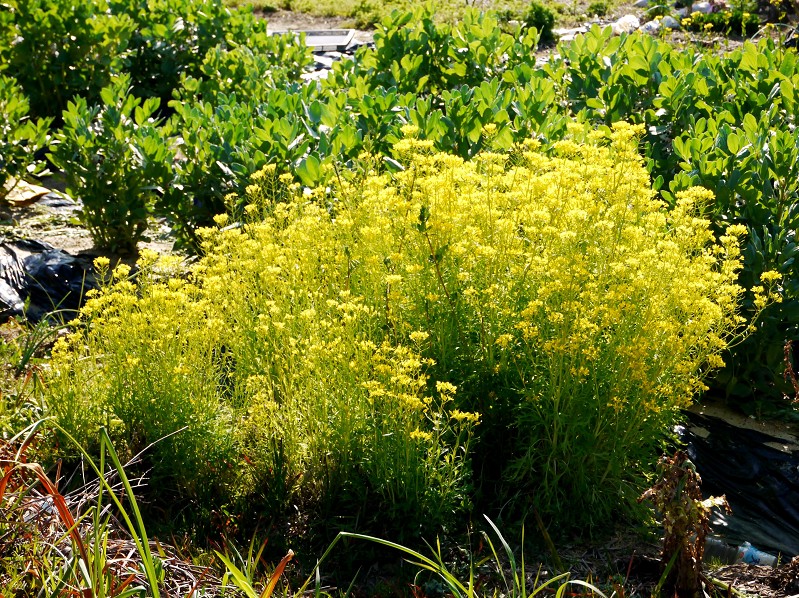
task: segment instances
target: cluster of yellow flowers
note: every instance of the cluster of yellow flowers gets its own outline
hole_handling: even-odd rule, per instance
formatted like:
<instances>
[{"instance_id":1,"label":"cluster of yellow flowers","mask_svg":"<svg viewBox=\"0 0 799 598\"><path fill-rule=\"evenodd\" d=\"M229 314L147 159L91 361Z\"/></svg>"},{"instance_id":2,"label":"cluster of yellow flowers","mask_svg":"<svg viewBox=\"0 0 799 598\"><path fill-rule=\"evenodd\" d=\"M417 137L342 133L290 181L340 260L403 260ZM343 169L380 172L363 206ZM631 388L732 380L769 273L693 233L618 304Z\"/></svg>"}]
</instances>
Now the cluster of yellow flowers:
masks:
<instances>
[{"instance_id":1,"label":"cluster of yellow flowers","mask_svg":"<svg viewBox=\"0 0 799 598\"><path fill-rule=\"evenodd\" d=\"M411 129L395 149L406 168L397 174L368 174L307 195L270 166L255 176L241 201L244 226L232 227L226 217L204 233L206 255L183 277L174 262L143 254L136 285L125 268L98 261L98 271L108 285L85 306L83 333L54 350L54 388L93 406L90 410L62 408L65 419L112 417L149 441L183 424L218 431L261 471L274 471L278 443L298 491L321 491L334 470L345 478L366 470L375 489L410 502L427 500L434 480L450 479L436 505L451 504L466 474L467 452L446 447L467 444L473 429L493 426L491 412L475 413L472 405L499 401L514 412L513 458L505 474L523 487L550 483L554 503L567 488L609 482L622 487L647 444L665 431L675 412L690 403L708 369L722 365L720 353L742 324L735 311L741 290L734 282L740 265L740 227L730 227L717 244L700 210L711 198L706 190L689 189L670 212L653 194L636 148L641 128L623 124L591 133L576 129L547 156L531 141L506 154L484 153L471 162L436 152ZM484 397L462 389L458 377L490 376L497 386ZM759 297L761 307L770 301L774 276L767 273ZM197 462L210 441L197 441L186 461Z\"/></svg>"}]
</instances>

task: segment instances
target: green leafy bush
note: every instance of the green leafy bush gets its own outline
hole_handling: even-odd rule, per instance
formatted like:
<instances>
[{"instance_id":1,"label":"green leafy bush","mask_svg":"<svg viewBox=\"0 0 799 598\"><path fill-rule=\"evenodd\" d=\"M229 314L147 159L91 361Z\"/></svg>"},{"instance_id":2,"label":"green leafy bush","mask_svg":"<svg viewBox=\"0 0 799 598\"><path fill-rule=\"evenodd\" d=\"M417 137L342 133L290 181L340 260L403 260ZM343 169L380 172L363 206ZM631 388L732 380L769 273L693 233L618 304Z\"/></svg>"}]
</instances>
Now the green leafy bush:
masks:
<instances>
[{"instance_id":1,"label":"green leafy bush","mask_svg":"<svg viewBox=\"0 0 799 598\"><path fill-rule=\"evenodd\" d=\"M298 82L301 74L312 60L308 48L295 37L289 34L281 36L267 36L272 42L270 48L253 51L251 44L229 47L217 46L208 51L202 64L199 68L196 77L183 75L180 87L173 92L173 96L179 101L190 104L198 98L215 105L219 103L221 95L227 97L233 95L252 105L268 103L272 92Z\"/></svg>"},{"instance_id":2,"label":"green leafy bush","mask_svg":"<svg viewBox=\"0 0 799 598\"><path fill-rule=\"evenodd\" d=\"M242 193L248 182L248 177L269 162L279 165L282 172L289 171L289 166L305 157L312 140L304 135L306 129L302 120L296 116L301 113L304 93L293 93L289 90L272 89L265 93L264 102L256 106L238 102L236 96L216 95L217 106L202 101L191 104L178 101L172 103L175 113L168 122L164 132L177 141L180 151L174 164L175 180L174 192L166 194L158 209L170 217L181 240L198 249L200 244L195 230L204 226L212 225L214 216L234 208L224 201L231 194Z\"/></svg>"},{"instance_id":3,"label":"green leafy bush","mask_svg":"<svg viewBox=\"0 0 799 598\"><path fill-rule=\"evenodd\" d=\"M164 106L171 98L172 91L178 86L182 74L195 74L207 51L224 42L231 13L219 0L109 0L111 8L115 14L124 15L132 20L135 25L130 42L130 52L124 69L130 76L134 94L142 98L158 97Z\"/></svg>"},{"instance_id":4,"label":"green leafy bush","mask_svg":"<svg viewBox=\"0 0 799 598\"><path fill-rule=\"evenodd\" d=\"M0 75L0 201L4 198L9 190L7 186L12 178L17 181L30 175L34 175L43 171L44 165L36 158L36 154L47 142L48 119L30 120L28 115L29 109L28 101L14 79Z\"/></svg>"},{"instance_id":5,"label":"green leafy bush","mask_svg":"<svg viewBox=\"0 0 799 598\"><path fill-rule=\"evenodd\" d=\"M131 75L134 94L140 97L158 97L165 108L184 77L204 77L207 82L228 81L231 86L244 77L268 76L262 83L296 81L306 65L310 63L310 57L304 45L293 36L272 36L267 33L266 21L255 16L250 8L228 9L221 0L110 0L113 11L118 14L130 16L137 25L130 42L131 51L125 70ZM254 67L260 69L254 73L243 73Z\"/></svg>"},{"instance_id":6,"label":"green leafy bush","mask_svg":"<svg viewBox=\"0 0 799 598\"><path fill-rule=\"evenodd\" d=\"M97 247L121 253L135 253L138 241L143 238L154 201L171 183L171 163L174 154L153 118L160 102L155 97L144 101L131 95L128 75L119 75L101 93L102 105L90 107L85 99L80 97L69 103L63 114L63 128L54 135L49 157L66 175L69 193L84 202L80 213L82 223L87 227Z\"/></svg>"},{"instance_id":7,"label":"green leafy bush","mask_svg":"<svg viewBox=\"0 0 799 598\"><path fill-rule=\"evenodd\" d=\"M302 43L292 36L268 36L265 21L255 16L251 10L227 8L221 0L89 0L77 3L70 0L11 0L0 18L0 56L8 65L8 73L16 78L30 99L33 115L59 118L68 101L78 94L90 104L97 102L101 88L108 84L112 75L125 72L131 77L134 95L144 98L157 97L164 109L183 78L204 76L203 65L207 53L216 49L217 53L231 50L245 44L257 58L250 58L249 62L268 60L273 72L273 80L296 80L311 58Z\"/></svg>"},{"instance_id":8,"label":"green leafy bush","mask_svg":"<svg viewBox=\"0 0 799 598\"><path fill-rule=\"evenodd\" d=\"M355 61L348 61L341 67L350 69L353 75L366 75L371 87L395 88L402 93L436 94L465 85L474 86L503 72L509 64L515 64L534 53L538 43L538 32L532 29L514 36L501 30L495 13L481 13L474 10L467 11L462 20L456 24L437 23L429 6L410 12L394 11L390 17L383 20L375 33L375 49L360 51Z\"/></svg>"},{"instance_id":9,"label":"green leafy bush","mask_svg":"<svg viewBox=\"0 0 799 598\"><path fill-rule=\"evenodd\" d=\"M112 74L121 70L127 55L128 42L135 26L129 16L110 14L106 0L89 0L78 2L71 0L9 0L2 9L8 13L2 23L3 29L0 33L0 60L7 65L6 73L16 79L29 99L32 117L59 117L73 96L81 96L91 103L98 99L101 88L109 83Z\"/></svg>"},{"instance_id":10,"label":"green leafy bush","mask_svg":"<svg viewBox=\"0 0 799 598\"><path fill-rule=\"evenodd\" d=\"M239 97L253 103L266 100L261 95L263 91L298 82L306 66L310 64L312 59L306 46L297 42L297 38L292 35L267 37L275 42L271 48L258 51L253 51L249 44L226 48L219 46L209 50L199 70L202 79L196 90L202 98L211 101L218 94L235 94ZM184 79L182 84L185 89L188 83Z\"/></svg>"}]
</instances>

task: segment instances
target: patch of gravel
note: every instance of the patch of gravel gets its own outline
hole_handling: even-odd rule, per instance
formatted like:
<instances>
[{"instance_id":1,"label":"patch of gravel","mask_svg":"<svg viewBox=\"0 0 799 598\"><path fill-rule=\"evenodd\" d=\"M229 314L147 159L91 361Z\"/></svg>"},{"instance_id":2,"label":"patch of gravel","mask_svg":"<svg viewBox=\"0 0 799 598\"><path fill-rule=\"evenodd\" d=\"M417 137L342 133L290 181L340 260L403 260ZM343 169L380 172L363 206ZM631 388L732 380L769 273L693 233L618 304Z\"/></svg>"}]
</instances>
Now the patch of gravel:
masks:
<instances>
[{"instance_id":1,"label":"patch of gravel","mask_svg":"<svg viewBox=\"0 0 799 598\"><path fill-rule=\"evenodd\" d=\"M353 22L351 18L339 17L324 17L282 10L271 12L259 13L267 22L268 30L274 32L322 30L341 29L353 29L355 41L366 43L373 41L373 32L353 28Z\"/></svg>"}]
</instances>

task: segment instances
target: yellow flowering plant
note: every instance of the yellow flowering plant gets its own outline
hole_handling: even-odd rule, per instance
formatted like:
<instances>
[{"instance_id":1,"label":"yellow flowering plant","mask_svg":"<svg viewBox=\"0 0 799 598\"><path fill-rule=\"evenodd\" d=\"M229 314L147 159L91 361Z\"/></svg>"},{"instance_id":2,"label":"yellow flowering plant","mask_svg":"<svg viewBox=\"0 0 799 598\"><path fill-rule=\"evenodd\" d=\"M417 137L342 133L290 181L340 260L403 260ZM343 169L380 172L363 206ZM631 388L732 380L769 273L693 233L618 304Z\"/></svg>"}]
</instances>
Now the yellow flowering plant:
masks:
<instances>
[{"instance_id":1,"label":"yellow flowering plant","mask_svg":"<svg viewBox=\"0 0 799 598\"><path fill-rule=\"evenodd\" d=\"M233 412L219 400L225 390L230 358L224 350L226 329L209 311L198 286L178 275L183 268L176 257L159 258L153 251L143 250L134 276L130 267L122 263L110 270L109 259L100 257L94 262L99 280L105 281L101 291L94 291L81 312L77 332L58 341L52 350L48 411L86 446L93 446L99 424L106 426L126 459L160 440L147 451L147 463L151 464L154 487L178 485L189 495L211 498L230 483L235 454L229 435Z\"/></svg>"},{"instance_id":2,"label":"yellow flowering plant","mask_svg":"<svg viewBox=\"0 0 799 598\"><path fill-rule=\"evenodd\" d=\"M91 426L105 420L133 450L184 427L160 446L174 459L157 461L167 475L192 488L226 462L236 466L219 478L229 495L280 510L292 502L368 522L370 516L407 533L445 524L475 497L488 507L511 502L561 525L597 526L633 508L658 445L698 390L707 371L721 364L720 353L743 326L737 314L740 227L730 227L717 244L700 208L712 198L702 189L685 190L671 212L655 198L636 148L641 128L621 124L588 133L581 126L546 154L532 141L499 153L483 152L471 161L433 151L429 144L410 135L395 148L403 168L392 175L366 171L338 178L327 188L306 192L278 180L268 169L254 177L241 202L247 223L203 231L205 255L182 277L172 265L145 255L135 285L127 272L100 275L109 282L82 312L83 327L54 351L49 406L64 426L87 438ZM764 277L761 295L768 304L775 279Z\"/></svg>"},{"instance_id":3,"label":"yellow flowering plant","mask_svg":"<svg viewBox=\"0 0 799 598\"><path fill-rule=\"evenodd\" d=\"M742 319L735 313L741 290L735 283L741 260L738 244L743 228L731 226L718 244L700 210L712 198L706 190L692 189L682 193L673 211L655 198L636 149L641 128L621 124L589 134L577 129L547 157L531 143L507 153L482 153L469 163L448 154L436 154L420 140L405 138L395 152L405 161L405 170L393 175L375 175L336 191L337 200L324 219L338 249L333 266L341 283L373 310L379 336L397 344L424 339L422 354L432 359L430 378L459 386L454 408L480 415L478 451L473 455L484 491L512 497L562 524L599 525L633 505L646 478L646 468L682 408L690 404L708 371L721 365L721 351L741 329ZM311 258L330 269L316 244ZM292 208L308 216L310 207L293 204ZM500 469L501 477L491 481L489 471ZM766 302L773 300L766 286L761 294Z\"/></svg>"},{"instance_id":4,"label":"yellow flowering plant","mask_svg":"<svg viewBox=\"0 0 799 598\"><path fill-rule=\"evenodd\" d=\"M420 331L404 344L381 339L378 313L349 290L336 265L337 250L328 212L312 203L297 201L275 210L277 217L242 229L206 230L206 256L185 276L174 259L142 252L135 277L127 265L110 270L109 260L100 257L94 266L105 286L86 303L77 332L56 345L49 382L49 412L71 433L87 443L103 423L128 456L150 447L154 487L178 489L187 499L203 501L207 508L219 508L221 498L230 510L259 507L264 516L287 516L289 505L392 525L408 533L437 529L469 506L466 491L468 444L478 416L451 408L457 389L452 383L430 390L426 373L433 361L418 354L427 336Z\"/></svg>"}]
</instances>

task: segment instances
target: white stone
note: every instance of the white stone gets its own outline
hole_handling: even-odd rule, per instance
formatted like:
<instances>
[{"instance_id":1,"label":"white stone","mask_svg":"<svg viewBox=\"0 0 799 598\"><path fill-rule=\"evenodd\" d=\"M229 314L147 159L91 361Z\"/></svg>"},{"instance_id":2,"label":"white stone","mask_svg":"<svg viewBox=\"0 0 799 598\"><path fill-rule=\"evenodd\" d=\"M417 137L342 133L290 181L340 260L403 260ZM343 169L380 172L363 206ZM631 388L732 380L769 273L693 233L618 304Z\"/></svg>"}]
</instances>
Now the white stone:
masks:
<instances>
[{"instance_id":1,"label":"white stone","mask_svg":"<svg viewBox=\"0 0 799 598\"><path fill-rule=\"evenodd\" d=\"M565 42L572 41L576 35L584 34L588 32L588 28L584 27L576 27L578 28L564 29L566 28L558 29L553 29L553 32L558 39Z\"/></svg>"},{"instance_id":2,"label":"white stone","mask_svg":"<svg viewBox=\"0 0 799 598\"><path fill-rule=\"evenodd\" d=\"M673 17L669 16L665 16L661 21L662 26L668 29L681 29L681 26L678 20Z\"/></svg>"},{"instance_id":3,"label":"white stone","mask_svg":"<svg viewBox=\"0 0 799 598\"><path fill-rule=\"evenodd\" d=\"M706 14L712 12L712 6L710 2L702 0L704 1L697 2L692 5L692 12L698 12Z\"/></svg>"},{"instance_id":4,"label":"white stone","mask_svg":"<svg viewBox=\"0 0 799 598\"><path fill-rule=\"evenodd\" d=\"M661 22L657 20L652 20L643 24L640 29L643 32L650 34L656 34L660 31L661 27Z\"/></svg>"},{"instance_id":5,"label":"white stone","mask_svg":"<svg viewBox=\"0 0 799 598\"><path fill-rule=\"evenodd\" d=\"M640 27L640 21L635 15L628 14L619 19L611 25L613 33L617 35L624 33L631 33Z\"/></svg>"},{"instance_id":6,"label":"white stone","mask_svg":"<svg viewBox=\"0 0 799 598\"><path fill-rule=\"evenodd\" d=\"M633 5L634 7L639 8L647 8L649 4L649 0L636 0L636 1Z\"/></svg>"}]
</instances>

